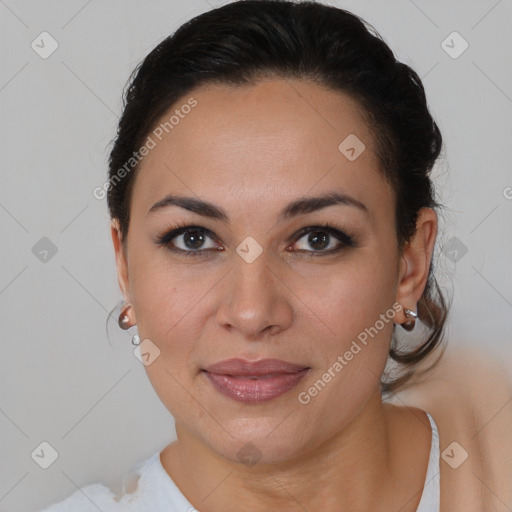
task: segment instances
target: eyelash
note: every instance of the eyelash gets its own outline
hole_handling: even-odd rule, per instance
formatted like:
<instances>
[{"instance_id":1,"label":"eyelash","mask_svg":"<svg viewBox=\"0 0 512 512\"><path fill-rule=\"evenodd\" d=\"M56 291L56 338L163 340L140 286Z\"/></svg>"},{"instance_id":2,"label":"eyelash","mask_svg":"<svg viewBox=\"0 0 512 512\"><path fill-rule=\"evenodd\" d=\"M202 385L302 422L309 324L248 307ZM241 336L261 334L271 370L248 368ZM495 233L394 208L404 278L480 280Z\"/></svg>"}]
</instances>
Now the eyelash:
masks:
<instances>
[{"instance_id":1,"label":"eyelash","mask_svg":"<svg viewBox=\"0 0 512 512\"><path fill-rule=\"evenodd\" d=\"M214 248L193 250L184 250L172 246L171 241L175 238L185 233L192 231L196 231L208 236L214 240L215 238L213 232L204 227L177 222L176 224L168 226L168 231L158 237L155 241L157 245L162 246L173 252L186 257L190 256L195 257L206 257L208 252L215 250ZM354 236L334 227L328 223L324 223L317 225L305 225L299 229L296 235L292 238L292 242L295 243L308 233L315 232L322 232L327 233L337 239L340 243L337 248L326 251L304 251L310 254L310 257L321 256L337 253L344 248L349 248L357 246Z\"/></svg>"}]
</instances>

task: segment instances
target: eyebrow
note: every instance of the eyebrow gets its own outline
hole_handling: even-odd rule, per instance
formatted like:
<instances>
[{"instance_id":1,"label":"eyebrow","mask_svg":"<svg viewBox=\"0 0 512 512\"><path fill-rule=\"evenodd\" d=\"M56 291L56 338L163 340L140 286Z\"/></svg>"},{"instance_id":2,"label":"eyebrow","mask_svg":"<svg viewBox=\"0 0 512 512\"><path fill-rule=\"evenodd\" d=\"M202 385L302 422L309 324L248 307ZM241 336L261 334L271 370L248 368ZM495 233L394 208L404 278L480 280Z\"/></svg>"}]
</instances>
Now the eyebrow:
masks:
<instances>
[{"instance_id":1,"label":"eyebrow","mask_svg":"<svg viewBox=\"0 0 512 512\"><path fill-rule=\"evenodd\" d=\"M297 216L314 212L333 205L345 205L354 207L367 214L370 213L366 205L354 198L348 195L335 192L331 192L323 195L300 198L290 203L284 207L280 214L280 220L285 220ZM202 216L221 221L227 224L229 223L229 218L225 210L218 206L210 202L191 197L168 195L162 199L155 203L148 211L147 215L152 214L164 208L171 206L177 206Z\"/></svg>"}]
</instances>

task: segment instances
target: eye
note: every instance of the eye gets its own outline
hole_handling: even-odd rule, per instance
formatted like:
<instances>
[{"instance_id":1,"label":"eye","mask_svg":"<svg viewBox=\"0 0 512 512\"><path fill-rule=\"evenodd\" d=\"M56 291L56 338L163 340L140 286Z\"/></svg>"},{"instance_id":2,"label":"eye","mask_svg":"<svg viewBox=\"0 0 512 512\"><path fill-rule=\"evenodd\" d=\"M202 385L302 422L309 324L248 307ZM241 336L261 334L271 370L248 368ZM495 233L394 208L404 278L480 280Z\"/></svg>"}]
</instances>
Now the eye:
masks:
<instances>
[{"instance_id":1,"label":"eye","mask_svg":"<svg viewBox=\"0 0 512 512\"><path fill-rule=\"evenodd\" d=\"M355 243L354 238L346 233L328 224L323 225L309 226L301 229L295 238L294 246L298 246L298 252L311 252L311 256L327 254L331 254L339 251L345 247L354 247ZM309 250L308 247L313 248L313 250Z\"/></svg>"},{"instance_id":2,"label":"eye","mask_svg":"<svg viewBox=\"0 0 512 512\"><path fill-rule=\"evenodd\" d=\"M187 256L205 256L207 251L216 250L222 250L214 240L214 234L207 229L199 226L187 225L182 226L175 226L169 231L157 238L156 243L165 247L174 252ZM208 245L208 240L212 241Z\"/></svg>"},{"instance_id":3,"label":"eye","mask_svg":"<svg viewBox=\"0 0 512 512\"><path fill-rule=\"evenodd\" d=\"M183 256L207 256L212 250L223 251L223 247L217 243L217 239L213 232L203 227L194 225L177 225L169 227L167 232L155 239L156 244L165 247L169 250ZM356 243L354 237L328 224L323 225L308 226L301 229L293 238L295 248L293 252L309 253L310 256L321 256L336 253L347 247L355 247Z\"/></svg>"}]
</instances>

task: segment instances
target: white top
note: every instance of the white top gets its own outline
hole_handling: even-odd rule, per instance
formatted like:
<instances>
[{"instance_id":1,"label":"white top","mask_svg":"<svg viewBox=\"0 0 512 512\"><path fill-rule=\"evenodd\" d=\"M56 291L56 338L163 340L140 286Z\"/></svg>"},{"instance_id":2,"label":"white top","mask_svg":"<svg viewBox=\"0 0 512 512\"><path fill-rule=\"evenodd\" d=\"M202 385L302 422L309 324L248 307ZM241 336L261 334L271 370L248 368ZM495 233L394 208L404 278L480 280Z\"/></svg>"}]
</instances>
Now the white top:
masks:
<instances>
[{"instance_id":1,"label":"white top","mask_svg":"<svg viewBox=\"0 0 512 512\"><path fill-rule=\"evenodd\" d=\"M80 489L63 501L54 504L39 512L99 512L153 512L199 512L189 502L175 484L163 467L160 461L160 451L149 458L135 465L132 470L131 474L140 475L136 489L130 493L130 488L120 497L115 495L109 488L97 483L88 485ZM423 491L417 512L439 512L440 494L439 467L439 436L436 424L431 416L427 413L432 429L431 449L426 477Z\"/></svg>"},{"instance_id":2,"label":"white top","mask_svg":"<svg viewBox=\"0 0 512 512\"><path fill-rule=\"evenodd\" d=\"M439 433L435 422L431 415L427 413L431 425L432 431L431 447L429 460L423 492L416 512L439 512L440 506L440 460L439 437Z\"/></svg>"}]
</instances>

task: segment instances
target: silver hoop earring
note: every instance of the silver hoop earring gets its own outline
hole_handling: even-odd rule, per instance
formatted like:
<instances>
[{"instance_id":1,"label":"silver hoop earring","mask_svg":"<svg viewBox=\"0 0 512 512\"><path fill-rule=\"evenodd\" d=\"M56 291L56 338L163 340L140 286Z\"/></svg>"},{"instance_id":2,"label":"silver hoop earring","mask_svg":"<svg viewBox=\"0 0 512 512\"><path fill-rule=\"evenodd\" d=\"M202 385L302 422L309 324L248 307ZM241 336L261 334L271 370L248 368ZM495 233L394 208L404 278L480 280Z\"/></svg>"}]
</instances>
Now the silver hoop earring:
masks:
<instances>
[{"instance_id":1,"label":"silver hoop earring","mask_svg":"<svg viewBox=\"0 0 512 512\"><path fill-rule=\"evenodd\" d=\"M413 330L415 326L416 320L418 318L418 314L415 311L405 308L404 313L406 317L412 319L402 324L400 324L404 330L408 331L412 331Z\"/></svg>"},{"instance_id":2,"label":"silver hoop earring","mask_svg":"<svg viewBox=\"0 0 512 512\"><path fill-rule=\"evenodd\" d=\"M132 324L130 320L129 311L132 307L131 303L126 303L121 309L118 321L119 327L124 330L130 332L130 329L134 328L137 324ZM140 338L137 333L132 335L132 339L131 342L134 346L138 346L140 343Z\"/></svg>"}]
</instances>

